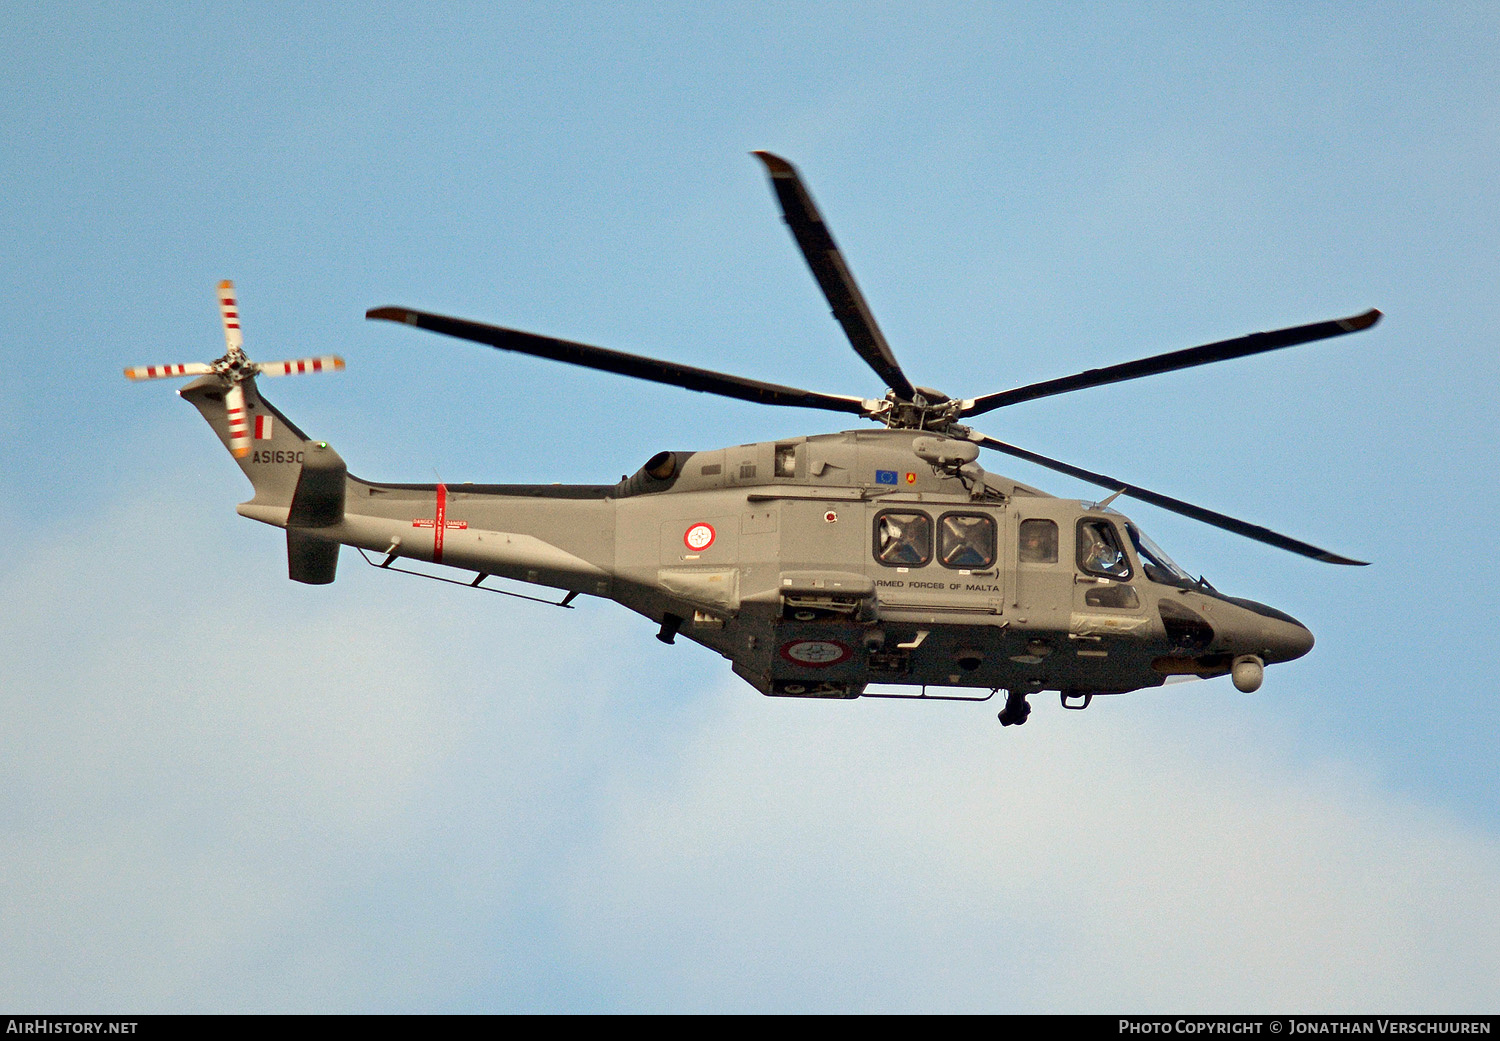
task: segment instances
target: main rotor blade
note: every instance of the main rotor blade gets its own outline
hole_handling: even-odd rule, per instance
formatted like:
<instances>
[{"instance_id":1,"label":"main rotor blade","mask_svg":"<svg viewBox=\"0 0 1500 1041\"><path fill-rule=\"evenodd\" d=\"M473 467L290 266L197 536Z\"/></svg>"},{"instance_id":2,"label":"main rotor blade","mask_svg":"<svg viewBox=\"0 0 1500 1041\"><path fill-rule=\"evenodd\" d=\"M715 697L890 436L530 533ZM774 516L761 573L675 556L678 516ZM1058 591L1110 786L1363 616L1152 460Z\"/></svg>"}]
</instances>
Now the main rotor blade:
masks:
<instances>
[{"instance_id":1,"label":"main rotor blade","mask_svg":"<svg viewBox=\"0 0 1500 1041\"><path fill-rule=\"evenodd\" d=\"M1267 529L1104 475L1079 468L1020 448L981 434L971 433L968 439L976 443L1096 485L1121 493L1162 508L1269 545L1333 564L1363 566L1369 563L1344 557Z\"/></svg>"},{"instance_id":2,"label":"main rotor blade","mask_svg":"<svg viewBox=\"0 0 1500 1041\"><path fill-rule=\"evenodd\" d=\"M765 151L753 153L766 166L783 211L784 217L828 302L855 350L899 398L910 402L917 391L903 373L866 303L843 257L795 168L785 159Z\"/></svg>"},{"instance_id":3,"label":"main rotor blade","mask_svg":"<svg viewBox=\"0 0 1500 1041\"><path fill-rule=\"evenodd\" d=\"M381 307L367 311L366 318L394 321L507 350L685 388L758 403L828 410L864 415L879 403L848 396L832 395L782 386L545 336L399 307Z\"/></svg>"},{"instance_id":4,"label":"main rotor blade","mask_svg":"<svg viewBox=\"0 0 1500 1041\"><path fill-rule=\"evenodd\" d=\"M1029 400L1255 354L1368 329L1382 317L1380 310L1372 309L1359 315L1267 332L1261 332L1102 368L1092 369L1073 375L984 396L965 403L961 415L972 416Z\"/></svg>"}]
</instances>

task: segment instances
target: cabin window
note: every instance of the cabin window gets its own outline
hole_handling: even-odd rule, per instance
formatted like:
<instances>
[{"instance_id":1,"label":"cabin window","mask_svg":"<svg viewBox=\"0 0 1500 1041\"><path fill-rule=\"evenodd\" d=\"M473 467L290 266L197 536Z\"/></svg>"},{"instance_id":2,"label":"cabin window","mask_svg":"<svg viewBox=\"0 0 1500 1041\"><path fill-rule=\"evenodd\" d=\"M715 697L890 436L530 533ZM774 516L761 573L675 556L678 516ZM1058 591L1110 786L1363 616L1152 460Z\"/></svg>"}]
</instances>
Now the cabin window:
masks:
<instances>
[{"instance_id":1,"label":"cabin window","mask_svg":"<svg viewBox=\"0 0 1500 1041\"><path fill-rule=\"evenodd\" d=\"M948 513L939 518L938 557L942 566L953 569L980 570L990 568L995 561L996 527L993 517L982 514Z\"/></svg>"},{"instance_id":2,"label":"cabin window","mask_svg":"<svg viewBox=\"0 0 1500 1041\"><path fill-rule=\"evenodd\" d=\"M775 450L774 473L777 478L794 478L796 471L796 444L784 444L777 446Z\"/></svg>"},{"instance_id":3,"label":"cabin window","mask_svg":"<svg viewBox=\"0 0 1500 1041\"><path fill-rule=\"evenodd\" d=\"M1044 564L1055 564L1058 560L1058 526L1054 521L1046 519L1029 519L1021 522L1018 558L1021 563Z\"/></svg>"},{"instance_id":4,"label":"cabin window","mask_svg":"<svg viewBox=\"0 0 1500 1041\"><path fill-rule=\"evenodd\" d=\"M1077 558L1079 569L1088 574L1107 578L1128 579L1131 575L1131 567L1116 528L1108 520L1084 518L1078 524Z\"/></svg>"},{"instance_id":5,"label":"cabin window","mask_svg":"<svg viewBox=\"0 0 1500 1041\"><path fill-rule=\"evenodd\" d=\"M926 513L889 510L876 515L874 532L874 555L878 562L886 566L916 567L926 565L932 556L932 520Z\"/></svg>"},{"instance_id":6,"label":"cabin window","mask_svg":"<svg viewBox=\"0 0 1500 1041\"><path fill-rule=\"evenodd\" d=\"M1133 586L1109 584L1088 589L1085 595L1085 605L1092 607L1134 609L1139 607L1139 600Z\"/></svg>"}]
</instances>

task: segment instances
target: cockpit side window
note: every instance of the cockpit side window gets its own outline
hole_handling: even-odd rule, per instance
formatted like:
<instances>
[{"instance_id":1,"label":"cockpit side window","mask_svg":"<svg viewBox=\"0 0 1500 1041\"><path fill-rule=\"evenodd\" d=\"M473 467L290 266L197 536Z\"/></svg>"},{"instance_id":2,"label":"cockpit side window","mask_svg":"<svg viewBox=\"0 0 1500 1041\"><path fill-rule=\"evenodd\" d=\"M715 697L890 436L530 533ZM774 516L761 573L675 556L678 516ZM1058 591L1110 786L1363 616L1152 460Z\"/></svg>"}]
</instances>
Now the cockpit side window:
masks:
<instances>
[{"instance_id":1,"label":"cockpit side window","mask_svg":"<svg viewBox=\"0 0 1500 1041\"><path fill-rule=\"evenodd\" d=\"M1127 524L1127 531L1139 557L1146 577L1153 582L1171 585L1196 585L1191 576L1179 566L1162 550L1133 524Z\"/></svg>"},{"instance_id":2,"label":"cockpit side window","mask_svg":"<svg viewBox=\"0 0 1500 1041\"><path fill-rule=\"evenodd\" d=\"M938 548L939 562L949 569L982 570L993 566L996 554L996 526L993 518L984 514L947 513L939 519Z\"/></svg>"},{"instance_id":3,"label":"cockpit side window","mask_svg":"<svg viewBox=\"0 0 1500 1041\"><path fill-rule=\"evenodd\" d=\"M895 567L917 567L926 565L932 558L932 519L926 513L888 510L878 514L875 520L874 537L874 556L881 565Z\"/></svg>"},{"instance_id":4,"label":"cockpit side window","mask_svg":"<svg viewBox=\"0 0 1500 1041\"><path fill-rule=\"evenodd\" d=\"M1117 529L1107 519L1085 518L1078 521L1077 562L1082 572L1100 577L1123 580L1131 577L1131 566Z\"/></svg>"},{"instance_id":5,"label":"cockpit side window","mask_svg":"<svg viewBox=\"0 0 1500 1041\"><path fill-rule=\"evenodd\" d=\"M1021 563L1044 564L1052 564L1058 562L1058 526L1054 521L1047 519L1027 519L1020 523L1018 559Z\"/></svg>"}]
</instances>

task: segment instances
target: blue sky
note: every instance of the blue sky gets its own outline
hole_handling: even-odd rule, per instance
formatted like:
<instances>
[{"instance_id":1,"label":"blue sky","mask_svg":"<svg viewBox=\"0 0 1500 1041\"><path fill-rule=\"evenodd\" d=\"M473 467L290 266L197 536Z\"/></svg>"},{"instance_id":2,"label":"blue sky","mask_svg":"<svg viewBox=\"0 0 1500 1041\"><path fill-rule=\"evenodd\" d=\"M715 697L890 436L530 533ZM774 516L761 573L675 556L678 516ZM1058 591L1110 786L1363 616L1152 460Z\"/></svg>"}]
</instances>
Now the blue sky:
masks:
<instances>
[{"instance_id":1,"label":"blue sky","mask_svg":"<svg viewBox=\"0 0 1500 1041\"><path fill-rule=\"evenodd\" d=\"M1500 138L1500 15L1488 4L1124 5L156 5L5 8L0 69L0 562L0 1006L46 1010L1492 1011L1500 994L1500 833L1491 516L1496 499ZM611 481L661 448L704 448L835 428L837 417L755 407L497 353L362 319L368 306L407 304L828 392L876 396L881 389L843 341L779 217L752 148L773 149L800 165L904 367L917 382L969 396L1211 340L1381 307L1386 321L1357 337L1019 406L985 417L984 432L1374 561L1364 570L1324 566L1121 502L1185 567L1306 621L1319 645L1247 697L1220 680L1107 700L1074 714L1040 698L1028 727L1000 729L991 706L789 703L759 697L704 650L655 643L649 623L598 601L568 613L379 573L347 554L334 587L289 584L279 534L233 514L249 488L198 418L163 385L128 385L122 366L211 359L223 351L212 287L234 278L252 358L341 352L349 370L266 388L281 409L373 480ZM1096 496L1061 477L997 459L990 466L1063 495Z\"/></svg>"}]
</instances>

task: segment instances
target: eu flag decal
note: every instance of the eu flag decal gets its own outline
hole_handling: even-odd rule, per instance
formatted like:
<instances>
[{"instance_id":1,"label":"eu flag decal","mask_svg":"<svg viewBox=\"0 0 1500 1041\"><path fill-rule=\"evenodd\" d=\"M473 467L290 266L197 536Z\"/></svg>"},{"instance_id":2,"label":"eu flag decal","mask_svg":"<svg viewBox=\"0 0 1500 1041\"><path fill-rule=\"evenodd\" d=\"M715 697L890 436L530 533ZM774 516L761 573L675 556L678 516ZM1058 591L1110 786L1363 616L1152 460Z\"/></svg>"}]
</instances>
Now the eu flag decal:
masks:
<instances>
[{"instance_id":1,"label":"eu flag decal","mask_svg":"<svg viewBox=\"0 0 1500 1041\"><path fill-rule=\"evenodd\" d=\"M877 484L894 485L898 484L898 476L896 471L884 470L876 470L876 480Z\"/></svg>"}]
</instances>

